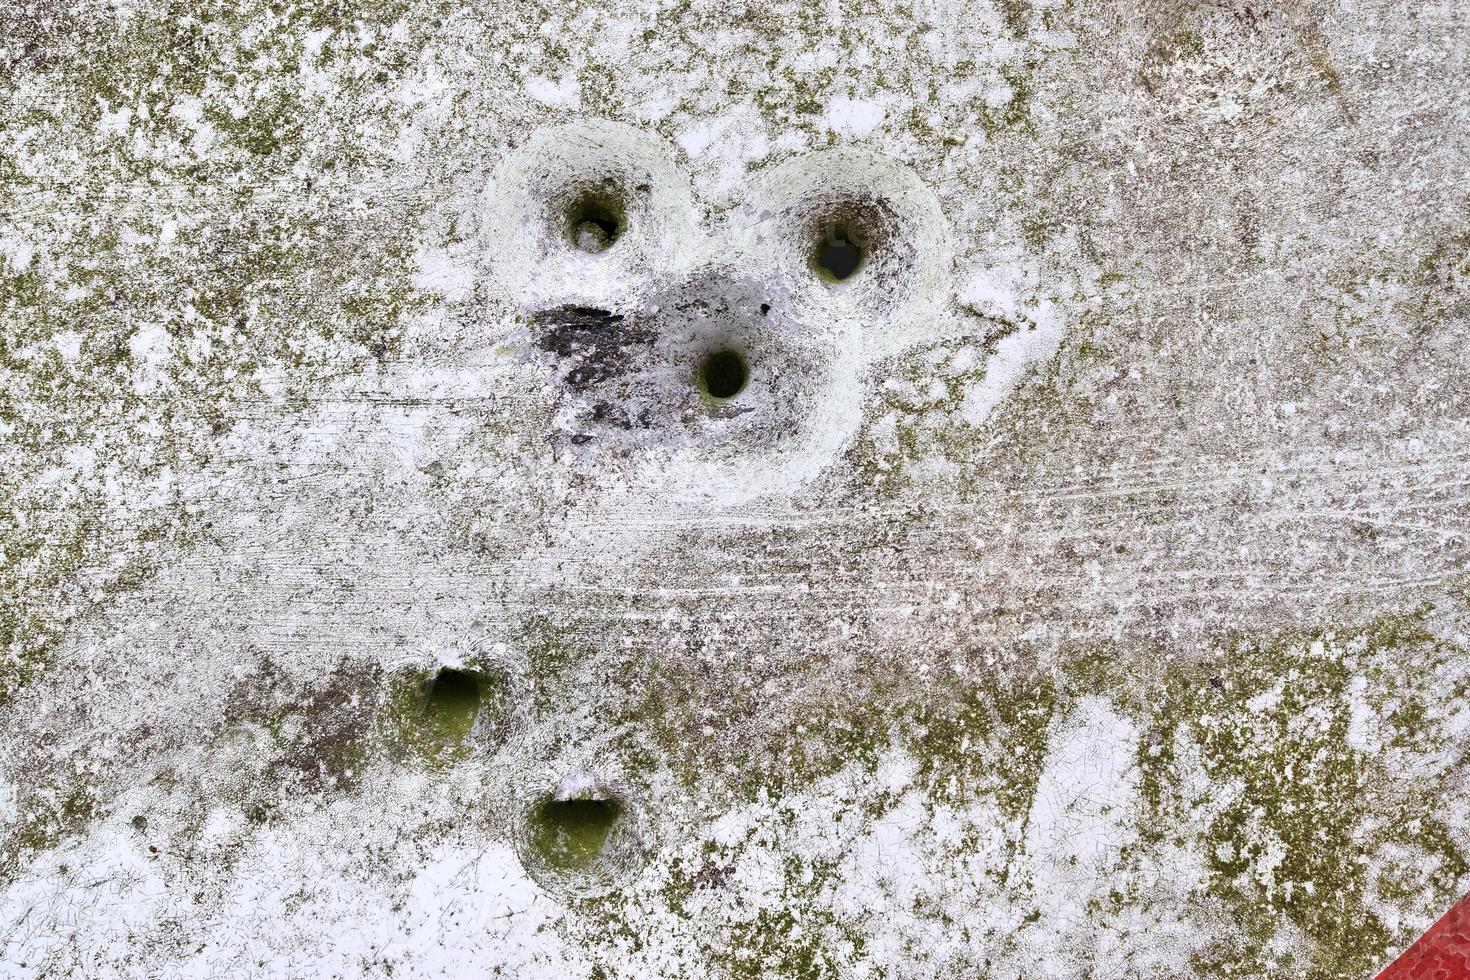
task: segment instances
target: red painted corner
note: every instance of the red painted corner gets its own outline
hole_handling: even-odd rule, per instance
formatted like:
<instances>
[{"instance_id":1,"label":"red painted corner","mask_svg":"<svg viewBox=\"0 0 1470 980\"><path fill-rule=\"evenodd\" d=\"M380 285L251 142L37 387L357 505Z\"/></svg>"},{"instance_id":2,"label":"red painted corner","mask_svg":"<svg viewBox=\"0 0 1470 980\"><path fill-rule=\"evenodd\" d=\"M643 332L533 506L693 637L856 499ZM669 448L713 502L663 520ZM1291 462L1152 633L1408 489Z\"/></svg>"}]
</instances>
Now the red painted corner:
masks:
<instances>
[{"instance_id":1,"label":"red painted corner","mask_svg":"<svg viewBox=\"0 0 1470 980\"><path fill-rule=\"evenodd\" d=\"M1470 980L1470 895L1457 903L1414 943L1377 976L1376 980Z\"/></svg>"}]
</instances>

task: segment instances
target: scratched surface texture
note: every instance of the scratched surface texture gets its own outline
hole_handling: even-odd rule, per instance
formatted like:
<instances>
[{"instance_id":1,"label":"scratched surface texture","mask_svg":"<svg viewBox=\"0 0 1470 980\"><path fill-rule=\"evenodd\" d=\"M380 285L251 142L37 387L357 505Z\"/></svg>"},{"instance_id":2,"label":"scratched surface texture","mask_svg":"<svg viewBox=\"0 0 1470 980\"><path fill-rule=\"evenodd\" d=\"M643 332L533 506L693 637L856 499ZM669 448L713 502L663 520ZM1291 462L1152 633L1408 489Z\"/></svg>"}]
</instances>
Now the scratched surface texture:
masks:
<instances>
[{"instance_id":1,"label":"scratched surface texture","mask_svg":"<svg viewBox=\"0 0 1470 980\"><path fill-rule=\"evenodd\" d=\"M7 977L1365 977L1391 960L1470 888L1470 4L1067 0L369 3L0 0L0 975ZM701 365L721 349L739 355L745 385L728 399ZM863 261L840 282L819 256L842 236Z\"/></svg>"}]
</instances>

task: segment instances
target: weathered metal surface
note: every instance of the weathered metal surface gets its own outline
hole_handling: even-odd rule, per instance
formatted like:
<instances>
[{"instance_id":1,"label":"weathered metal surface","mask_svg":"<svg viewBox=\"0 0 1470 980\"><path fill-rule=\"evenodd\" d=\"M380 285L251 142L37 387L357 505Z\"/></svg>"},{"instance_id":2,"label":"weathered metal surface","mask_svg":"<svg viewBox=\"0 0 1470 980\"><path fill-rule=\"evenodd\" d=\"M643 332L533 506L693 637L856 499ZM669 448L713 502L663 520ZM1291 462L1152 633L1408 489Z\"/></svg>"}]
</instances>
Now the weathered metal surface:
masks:
<instances>
[{"instance_id":1,"label":"weathered metal surface","mask_svg":"<svg viewBox=\"0 0 1470 980\"><path fill-rule=\"evenodd\" d=\"M1461 4L1004 3L676 5L13 5L1 11L0 303L0 971L9 976L1365 976L1389 961L1470 887L1465 763L1470 455L1469 11Z\"/></svg>"}]
</instances>

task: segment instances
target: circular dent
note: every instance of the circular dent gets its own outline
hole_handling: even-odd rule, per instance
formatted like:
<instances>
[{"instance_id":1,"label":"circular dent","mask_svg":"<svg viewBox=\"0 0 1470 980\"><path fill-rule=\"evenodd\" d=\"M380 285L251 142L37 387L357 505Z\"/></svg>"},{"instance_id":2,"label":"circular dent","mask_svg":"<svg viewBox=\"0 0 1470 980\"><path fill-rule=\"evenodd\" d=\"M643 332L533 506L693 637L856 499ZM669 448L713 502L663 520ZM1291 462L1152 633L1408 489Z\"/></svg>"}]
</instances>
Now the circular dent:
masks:
<instances>
[{"instance_id":1,"label":"circular dent","mask_svg":"<svg viewBox=\"0 0 1470 980\"><path fill-rule=\"evenodd\" d=\"M676 163L672 147L655 134L608 121L583 120L541 130L499 163L480 197L482 209L479 227L487 267L510 302L524 311L558 305L614 306L683 265L702 236L687 175Z\"/></svg>"},{"instance_id":2,"label":"circular dent","mask_svg":"<svg viewBox=\"0 0 1470 980\"><path fill-rule=\"evenodd\" d=\"M482 697L482 679L478 673L445 667L440 669L427 683L425 702L428 723L432 732L440 739L447 742L461 742L472 730L480 712Z\"/></svg>"},{"instance_id":3,"label":"circular dent","mask_svg":"<svg viewBox=\"0 0 1470 980\"><path fill-rule=\"evenodd\" d=\"M549 866L564 871L584 871L600 858L607 844L609 835L622 813L622 805L616 798L606 799L581 798L562 800L547 798L541 802L534 817L534 845L542 858Z\"/></svg>"},{"instance_id":4,"label":"circular dent","mask_svg":"<svg viewBox=\"0 0 1470 980\"><path fill-rule=\"evenodd\" d=\"M611 188L585 188L572 194L563 212L566 232L572 246L584 252L595 254L604 252L613 246L623 234L627 226L626 205L623 196Z\"/></svg>"},{"instance_id":5,"label":"circular dent","mask_svg":"<svg viewBox=\"0 0 1470 980\"><path fill-rule=\"evenodd\" d=\"M519 706L525 704L527 689L523 668L508 660L504 651L486 644L473 646L461 663L425 665L408 659L392 671L393 708L383 719L396 746L420 761L450 761L461 758L469 751L493 751L507 741L522 722Z\"/></svg>"},{"instance_id":6,"label":"circular dent","mask_svg":"<svg viewBox=\"0 0 1470 980\"><path fill-rule=\"evenodd\" d=\"M702 394L719 401L723 401L736 397L744 390L749 378L749 370L746 360L738 351L723 349L707 355L700 364L698 375L698 385Z\"/></svg>"},{"instance_id":7,"label":"circular dent","mask_svg":"<svg viewBox=\"0 0 1470 980\"><path fill-rule=\"evenodd\" d=\"M526 807L518 824L518 850L524 870L546 890L575 897L586 897L604 893L628 880L641 867L644 851L636 830L636 812L624 794L586 777L570 777L553 791L540 794Z\"/></svg>"},{"instance_id":8,"label":"circular dent","mask_svg":"<svg viewBox=\"0 0 1470 980\"><path fill-rule=\"evenodd\" d=\"M534 344L550 355L547 366L558 373L552 436L569 465L597 480L612 479L658 493L662 499L735 502L797 486L827 464L861 419L858 367L847 327L858 319L840 307L824 320L802 321L789 315L789 289L711 268L667 284L617 315L582 307L545 319L545 326L574 328ZM849 295L867 281L828 291L802 262L799 281L814 292Z\"/></svg>"},{"instance_id":9,"label":"circular dent","mask_svg":"<svg viewBox=\"0 0 1470 980\"><path fill-rule=\"evenodd\" d=\"M808 264L821 280L828 284L846 283L862 272L873 271L881 279L890 280L903 274L902 266L908 257L907 239L901 218L895 213L891 203L880 197L856 196L813 202L812 212L800 227L811 243Z\"/></svg>"},{"instance_id":10,"label":"circular dent","mask_svg":"<svg viewBox=\"0 0 1470 980\"><path fill-rule=\"evenodd\" d=\"M858 272L867 259L871 236L861 225L848 220L837 219L824 223L823 230L812 249L811 262L813 268L824 281L834 283L845 281Z\"/></svg>"},{"instance_id":11,"label":"circular dent","mask_svg":"<svg viewBox=\"0 0 1470 980\"><path fill-rule=\"evenodd\" d=\"M696 449L698 458L737 456L751 460L800 434L833 358L830 349L784 315L760 283L739 280L714 272L678 280L618 311L584 306L550 309L528 320L528 342L554 384L553 439L573 464L606 473L615 459L632 459L650 449L658 459Z\"/></svg>"},{"instance_id":12,"label":"circular dent","mask_svg":"<svg viewBox=\"0 0 1470 980\"><path fill-rule=\"evenodd\" d=\"M744 232L739 240L743 260L772 296L783 298L787 316L820 331L825 342L866 362L931 338L950 316L952 255L947 224L937 198L916 173L896 160L860 147L841 146L804 154L763 170L751 185L748 198L731 216L731 226Z\"/></svg>"}]
</instances>

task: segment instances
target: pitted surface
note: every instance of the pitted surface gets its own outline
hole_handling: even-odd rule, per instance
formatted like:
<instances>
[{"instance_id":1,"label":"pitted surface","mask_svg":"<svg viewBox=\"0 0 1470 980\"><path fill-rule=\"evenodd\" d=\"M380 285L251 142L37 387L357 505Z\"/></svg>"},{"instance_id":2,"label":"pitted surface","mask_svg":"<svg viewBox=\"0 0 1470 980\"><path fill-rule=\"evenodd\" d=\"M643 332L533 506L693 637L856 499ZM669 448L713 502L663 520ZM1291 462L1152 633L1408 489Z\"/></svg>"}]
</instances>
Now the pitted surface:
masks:
<instances>
[{"instance_id":1,"label":"pitted surface","mask_svg":"<svg viewBox=\"0 0 1470 980\"><path fill-rule=\"evenodd\" d=\"M0 8L0 921L0 974L23 976L201 975L771 977L1365 976L1407 945L1470 887L1465 761L1470 337L1466 17L1454 4L755 4L442 6L398 1L366 8L30 4ZM725 403L705 400L697 376L707 352L727 344L748 358L747 386ZM426 682L447 667L482 679L474 720L435 708ZM854 275L832 283L812 253L837 230L870 246ZM547 800L619 806L572 808L547 838L530 821Z\"/></svg>"}]
</instances>

